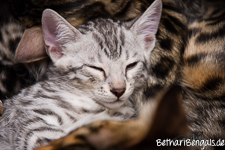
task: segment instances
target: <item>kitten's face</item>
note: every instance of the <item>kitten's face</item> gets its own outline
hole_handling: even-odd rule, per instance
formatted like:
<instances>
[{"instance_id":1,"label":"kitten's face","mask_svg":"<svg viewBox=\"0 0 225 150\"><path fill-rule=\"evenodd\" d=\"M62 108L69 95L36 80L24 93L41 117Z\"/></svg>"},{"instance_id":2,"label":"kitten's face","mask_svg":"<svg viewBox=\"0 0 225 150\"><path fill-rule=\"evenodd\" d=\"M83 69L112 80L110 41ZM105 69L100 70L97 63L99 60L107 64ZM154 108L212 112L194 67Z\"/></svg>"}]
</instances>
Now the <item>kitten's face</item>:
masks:
<instances>
[{"instance_id":1,"label":"kitten's face","mask_svg":"<svg viewBox=\"0 0 225 150\"><path fill-rule=\"evenodd\" d=\"M70 72L68 77L69 77L74 86L78 86L88 94L92 98L97 102L107 107L114 108L118 107L124 103L131 95L132 93L145 83L147 77L149 65L149 54L140 45L136 39L135 40L136 36L129 30L123 27L119 27L117 23L114 23L110 20L103 20L99 19L97 24L110 24L111 27L106 30L99 33L98 29L94 28L95 32L86 32L80 40L75 43L70 43L65 45L65 51L67 51L67 55L63 55L61 59L55 63L64 68L73 68L75 71ZM105 36L111 31L117 33L117 34L112 33L111 36Z\"/></svg>"},{"instance_id":2,"label":"kitten's face","mask_svg":"<svg viewBox=\"0 0 225 150\"><path fill-rule=\"evenodd\" d=\"M44 35L47 52L57 68L66 72L69 72L67 76L73 85L83 91L96 102L109 108L117 108L124 104L132 94L136 90L145 84L148 76L148 69L150 65L150 53L154 47L155 43L155 35L158 25L161 12L161 1L158 0L151 9L150 7L131 27L125 27L125 25L119 22L113 22L112 20L98 19L76 29L54 12L50 10L45 11L42 18ZM53 21L48 22L49 18Z\"/></svg>"}]
</instances>

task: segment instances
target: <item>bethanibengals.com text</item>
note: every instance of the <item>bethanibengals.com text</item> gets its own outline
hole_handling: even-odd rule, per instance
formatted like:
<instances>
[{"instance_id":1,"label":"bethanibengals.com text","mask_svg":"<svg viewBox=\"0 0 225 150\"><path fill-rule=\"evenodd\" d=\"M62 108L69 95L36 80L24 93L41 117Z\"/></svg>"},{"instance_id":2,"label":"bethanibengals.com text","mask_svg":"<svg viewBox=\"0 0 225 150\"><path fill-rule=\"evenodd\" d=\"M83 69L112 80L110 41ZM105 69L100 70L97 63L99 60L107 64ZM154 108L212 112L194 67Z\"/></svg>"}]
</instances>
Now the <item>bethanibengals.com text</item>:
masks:
<instances>
[{"instance_id":1,"label":"bethanibengals.com text","mask_svg":"<svg viewBox=\"0 0 225 150\"><path fill-rule=\"evenodd\" d=\"M225 146L225 140L223 139L215 140L209 139L211 140L202 140L186 139L164 139L166 140L157 139L156 142L157 142L157 146L198 146L203 147L200 149L204 150L206 146Z\"/></svg>"}]
</instances>

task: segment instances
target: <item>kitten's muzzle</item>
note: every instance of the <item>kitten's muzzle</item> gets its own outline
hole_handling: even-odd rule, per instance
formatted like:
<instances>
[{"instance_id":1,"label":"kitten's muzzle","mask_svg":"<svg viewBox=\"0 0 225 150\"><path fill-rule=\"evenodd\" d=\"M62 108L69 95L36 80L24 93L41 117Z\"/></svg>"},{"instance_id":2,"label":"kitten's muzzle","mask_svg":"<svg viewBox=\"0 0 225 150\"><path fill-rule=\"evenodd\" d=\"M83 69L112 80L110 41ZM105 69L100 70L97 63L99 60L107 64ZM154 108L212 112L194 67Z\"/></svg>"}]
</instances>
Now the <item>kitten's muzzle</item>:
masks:
<instances>
[{"instance_id":1,"label":"kitten's muzzle","mask_svg":"<svg viewBox=\"0 0 225 150\"><path fill-rule=\"evenodd\" d=\"M115 88L109 91L114 94L117 98L121 97L124 93L126 89L126 88L115 89Z\"/></svg>"}]
</instances>

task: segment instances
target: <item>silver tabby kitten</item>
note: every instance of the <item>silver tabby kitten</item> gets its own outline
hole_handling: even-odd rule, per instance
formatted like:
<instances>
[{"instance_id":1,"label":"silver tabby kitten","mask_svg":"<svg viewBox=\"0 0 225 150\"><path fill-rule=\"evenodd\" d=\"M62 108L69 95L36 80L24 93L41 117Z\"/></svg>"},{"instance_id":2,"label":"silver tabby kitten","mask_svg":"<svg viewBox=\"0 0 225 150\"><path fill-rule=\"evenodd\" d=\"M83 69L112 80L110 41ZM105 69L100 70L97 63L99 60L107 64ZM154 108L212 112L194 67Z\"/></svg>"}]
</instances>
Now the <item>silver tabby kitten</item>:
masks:
<instances>
[{"instance_id":1,"label":"silver tabby kitten","mask_svg":"<svg viewBox=\"0 0 225 150\"><path fill-rule=\"evenodd\" d=\"M142 16L129 27L127 24L120 22L115 22L109 19L98 19L81 26L77 30L64 19L52 10L48 9L43 12L42 21L42 25L46 50L52 61L48 72L47 73L48 79L37 83L21 91L21 93L6 101L4 105L5 109L0 124L0 144L1 150L31 150L38 146L46 144L50 141L64 136L73 130L85 124L98 120L114 119L115 120L127 120L134 116L136 112L132 98L132 94L144 85L149 73L150 63L149 56L155 45L155 38L160 18L162 6L161 1L157 0L151 6Z\"/></svg>"}]
</instances>

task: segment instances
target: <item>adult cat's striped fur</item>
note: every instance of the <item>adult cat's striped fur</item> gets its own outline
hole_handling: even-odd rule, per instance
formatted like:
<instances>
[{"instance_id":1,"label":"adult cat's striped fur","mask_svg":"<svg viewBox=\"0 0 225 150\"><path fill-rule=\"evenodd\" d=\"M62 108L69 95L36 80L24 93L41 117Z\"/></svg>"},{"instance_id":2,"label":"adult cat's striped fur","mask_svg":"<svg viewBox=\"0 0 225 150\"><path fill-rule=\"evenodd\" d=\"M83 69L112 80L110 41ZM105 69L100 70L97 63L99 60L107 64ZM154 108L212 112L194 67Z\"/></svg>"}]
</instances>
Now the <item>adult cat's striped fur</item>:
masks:
<instances>
[{"instance_id":1,"label":"adult cat's striped fur","mask_svg":"<svg viewBox=\"0 0 225 150\"><path fill-rule=\"evenodd\" d=\"M107 18L109 17L113 19L120 20L130 20L143 13L154 0L113 0L115 1L107 0L91 0L87 1L75 0L45 1L43 4L43 1L27 0L26 1L22 0L8 0L10 3L14 14L22 23L28 27L36 26L41 24L41 16L43 9L50 8L56 11L69 21L73 26L77 26L91 19L98 17Z\"/></svg>"},{"instance_id":2,"label":"adult cat's striped fur","mask_svg":"<svg viewBox=\"0 0 225 150\"><path fill-rule=\"evenodd\" d=\"M47 144L51 140L64 136L78 127L97 120L104 120L108 119L119 120L126 120L136 116L135 100L132 95L137 92L145 83L149 74L150 63L149 56L155 45L155 35L157 31L161 13L162 5L160 0L156 0L143 15L132 23L115 22L109 19L97 19L79 27L78 30L71 25L64 19L55 12L49 9L44 11L42 21L43 34L47 52L53 62L47 72L47 80L41 81L23 90L17 95L12 98L7 100L4 105L5 110L0 121L0 146L2 150L9 150L32 149L43 144Z\"/></svg>"},{"instance_id":3,"label":"adult cat's striped fur","mask_svg":"<svg viewBox=\"0 0 225 150\"><path fill-rule=\"evenodd\" d=\"M225 2L220 0L211 2L212 1L205 0L203 1L199 1L199 8L203 7L202 14L197 17L199 18L191 18L189 25L189 39L185 50L184 57L184 65L181 71L182 73L181 84L184 90L184 104L187 114L189 125L194 134L198 134L198 132L202 132L204 140L214 139L216 140L221 139L225 139L225 75L225 54L224 50L225 34L225 12L224 8L225 6ZM212 149L212 147L208 147L208 149ZM216 147L219 149L222 147Z\"/></svg>"}]
</instances>

